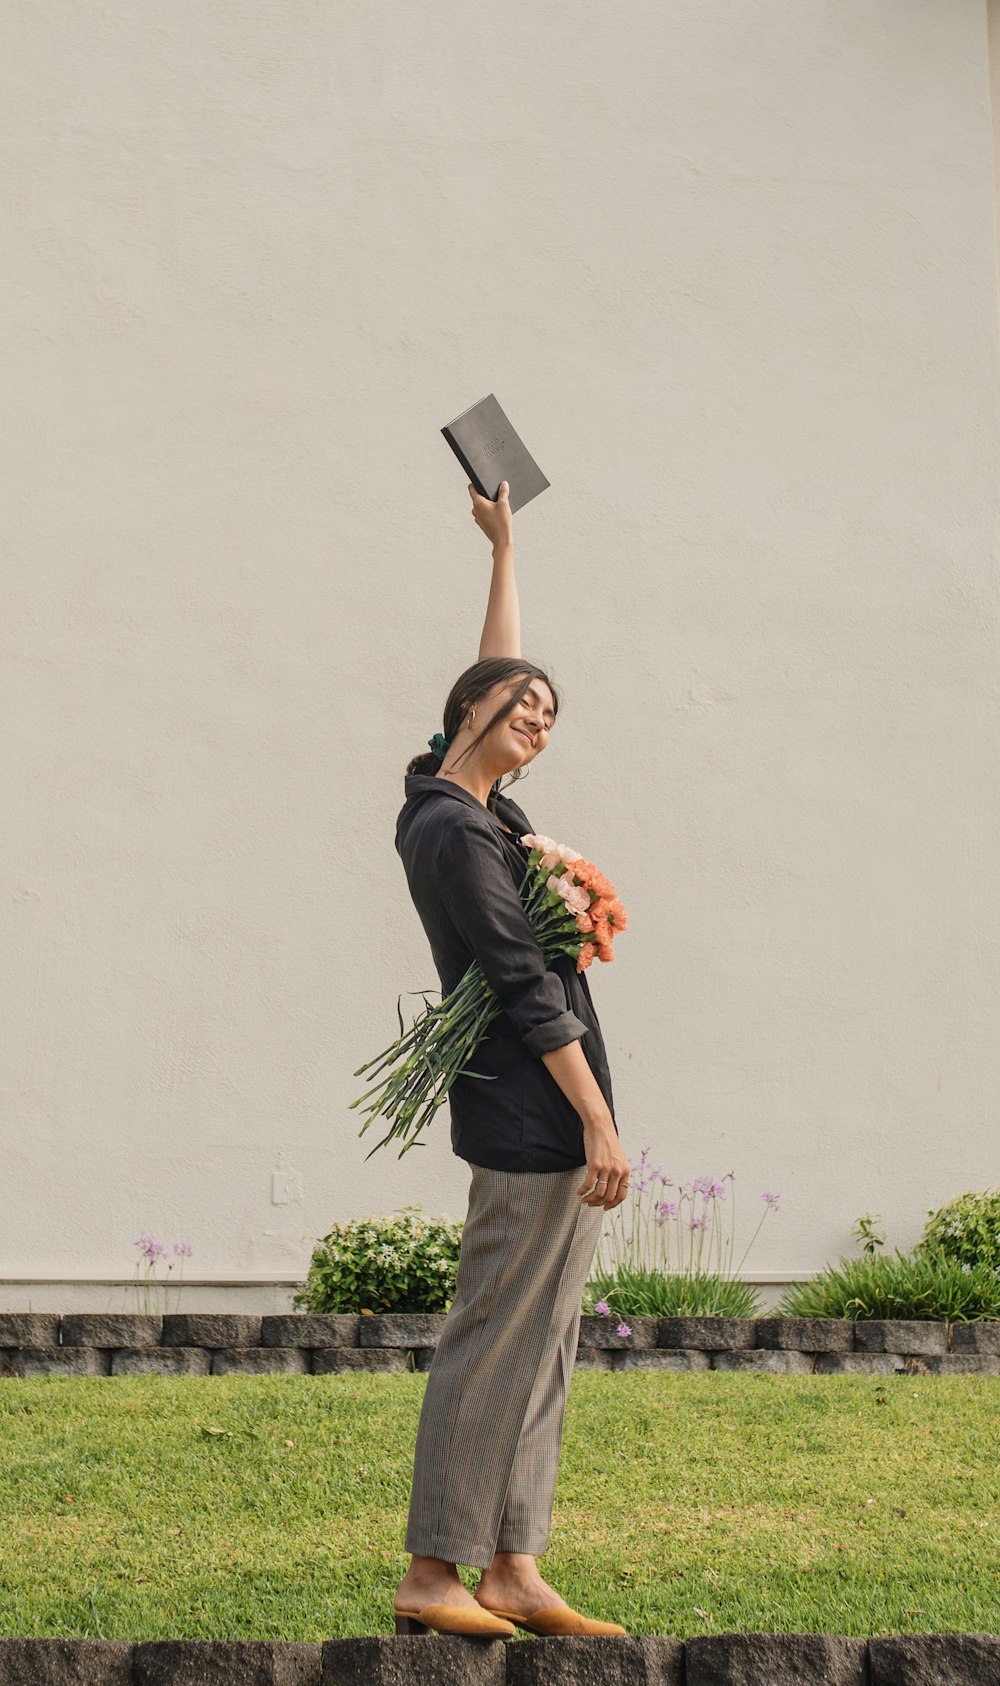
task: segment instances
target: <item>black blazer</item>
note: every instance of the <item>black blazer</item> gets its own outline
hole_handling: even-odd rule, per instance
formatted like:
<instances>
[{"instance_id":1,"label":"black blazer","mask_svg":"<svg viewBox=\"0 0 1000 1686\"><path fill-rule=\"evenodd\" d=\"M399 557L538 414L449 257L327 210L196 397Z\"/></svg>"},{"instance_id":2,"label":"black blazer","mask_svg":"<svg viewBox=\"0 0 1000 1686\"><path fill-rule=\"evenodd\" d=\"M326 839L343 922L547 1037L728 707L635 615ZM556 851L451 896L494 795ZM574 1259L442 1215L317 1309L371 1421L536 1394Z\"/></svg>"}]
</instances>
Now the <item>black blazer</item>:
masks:
<instances>
[{"instance_id":1,"label":"black blazer","mask_svg":"<svg viewBox=\"0 0 1000 1686\"><path fill-rule=\"evenodd\" d=\"M559 954L547 966L518 894L530 850L517 839L534 828L511 797L497 795L497 817L461 786L430 774L410 774L404 778L405 803L397 818L395 845L404 865L410 893L426 933L444 996L452 991L473 961L478 961L503 1006L468 1062L470 1069L496 1078L494 1082L459 1074L449 1090L452 1152L471 1163L508 1171L562 1171L586 1165L581 1118L539 1056L578 1038L583 1050L614 1119L612 1085L603 1038L585 972L577 972L575 958Z\"/></svg>"}]
</instances>

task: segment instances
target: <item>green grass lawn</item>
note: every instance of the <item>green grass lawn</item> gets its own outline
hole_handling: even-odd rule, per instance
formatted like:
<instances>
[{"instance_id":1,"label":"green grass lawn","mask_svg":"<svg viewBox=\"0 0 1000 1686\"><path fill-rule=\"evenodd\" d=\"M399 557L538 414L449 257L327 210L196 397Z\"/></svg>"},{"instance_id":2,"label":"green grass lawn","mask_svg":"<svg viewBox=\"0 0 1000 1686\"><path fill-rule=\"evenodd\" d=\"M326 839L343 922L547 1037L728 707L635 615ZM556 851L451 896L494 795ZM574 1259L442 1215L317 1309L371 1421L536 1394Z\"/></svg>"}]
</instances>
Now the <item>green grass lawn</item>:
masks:
<instances>
[{"instance_id":1,"label":"green grass lawn","mask_svg":"<svg viewBox=\"0 0 1000 1686\"><path fill-rule=\"evenodd\" d=\"M1000 1384L992 1377L602 1373L578 1369L569 1395L553 1529L541 1571L571 1604L642 1634L814 1631L856 1635L952 1631L1000 1632ZM416 1424L427 1375L411 1372L394 1376L7 1379L0 1387L0 1634L134 1639L195 1637L310 1640L392 1631L391 1594L409 1559L402 1547ZM461 1567L471 1589L479 1572Z\"/></svg>"}]
</instances>

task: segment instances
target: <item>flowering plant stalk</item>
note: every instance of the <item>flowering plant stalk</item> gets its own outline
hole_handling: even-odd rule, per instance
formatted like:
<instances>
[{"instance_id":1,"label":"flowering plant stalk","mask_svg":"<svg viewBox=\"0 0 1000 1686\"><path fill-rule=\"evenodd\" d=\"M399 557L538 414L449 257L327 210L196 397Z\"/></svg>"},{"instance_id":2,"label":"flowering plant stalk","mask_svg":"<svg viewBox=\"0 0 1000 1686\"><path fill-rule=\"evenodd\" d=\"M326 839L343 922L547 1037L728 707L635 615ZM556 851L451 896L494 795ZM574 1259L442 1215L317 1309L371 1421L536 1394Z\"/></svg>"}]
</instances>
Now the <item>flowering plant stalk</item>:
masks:
<instances>
[{"instance_id":1,"label":"flowering plant stalk","mask_svg":"<svg viewBox=\"0 0 1000 1686\"><path fill-rule=\"evenodd\" d=\"M503 1009L479 964L474 961L453 990L436 1005L426 1005L407 1032L397 1003L401 1035L387 1049L357 1069L353 1075L389 1073L350 1104L352 1109L375 1095L360 1136L379 1115L391 1120L390 1129L370 1153L392 1140L403 1139L399 1158L414 1145L423 1145L418 1135L445 1100L454 1078L460 1074L494 1082L495 1077L469 1070L467 1063L491 1022ZM610 880L580 853L543 835L528 833L519 839L531 850L519 891L528 919L547 963L559 953L574 956L578 973L584 971L596 957L606 963L613 960L613 936L627 928L627 914Z\"/></svg>"},{"instance_id":2,"label":"flowering plant stalk","mask_svg":"<svg viewBox=\"0 0 1000 1686\"><path fill-rule=\"evenodd\" d=\"M140 1249L141 1257L136 1263L136 1279L134 1284L138 1302L140 1286L142 1290L144 1314L150 1314L150 1282L154 1287L162 1285L164 1298L164 1312L167 1308L167 1281L161 1283L155 1274L157 1260L166 1253L166 1248L145 1232L134 1240L134 1245ZM177 1285L177 1299L175 1309L179 1311L180 1292L183 1276L184 1257L191 1257L192 1249L188 1242L175 1243L173 1249L175 1256L180 1257L180 1269ZM142 1259L146 1260L143 1283L138 1282ZM173 1267L173 1263L167 1265L168 1276Z\"/></svg>"},{"instance_id":3,"label":"flowering plant stalk","mask_svg":"<svg viewBox=\"0 0 1000 1686\"><path fill-rule=\"evenodd\" d=\"M727 1279L737 1277L768 1211L777 1212L780 1193L763 1191L764 1211L735 1271L731 1263L735 1216L735 1174L730 1170L719 1181L708 1175L692 1178L688 1187L679 1186L677 1200L653 1197L647 1211L641 1198L657 1183L665 1189L674 1186L661 1167L648 1166L649 1149L644 1147L631 1184L628 1218L622 1205L611 1213L607 1231L601 1236L594 1265L612 1275L645 1270L665 1276L711 1273ZM719 1218L718 1203L725 1198L727 1181L733 1184L730 1237L724 1248L720 1224L713 1227L713 1217ZM695 1197L702 1199L700 1212L695 1211ZM609 1243L610 1259L604 1254L605 1240ZM714 1263L702 1254L715 1253ZM686 1242L687 1258L682 1257Z\"/></svg>"},{"instance_id":4,"label":"flowering plant stalk","mask_svg":"<svg viewBox=\"0 0 1000 1686\"><path fill-rule=\"evenodd\" d=\"M592 1310L603 1315L690 1316L758 1316L759 1295L739 1274L767 1213L777 1213L780 1194L768 1190L760 1195L765 1209L737 1267L731 1264L735 1216L735 1174L730 1170L720 1180L710 1176L693 1177L687 1186L678 1186L674 1201L658 1194L674 1187L661 1166L652 1167L647 1147L634 1170L629 1200L610 1212L607 1233L601 1236L584 1294L584 1310L600 1294ZM727 1182L732 1184L730 1239L723 1248L722 1219ZM619 1320L616 1331L620 1336L632 1333L629 1324Z\"/></svg>"}]
</instances>

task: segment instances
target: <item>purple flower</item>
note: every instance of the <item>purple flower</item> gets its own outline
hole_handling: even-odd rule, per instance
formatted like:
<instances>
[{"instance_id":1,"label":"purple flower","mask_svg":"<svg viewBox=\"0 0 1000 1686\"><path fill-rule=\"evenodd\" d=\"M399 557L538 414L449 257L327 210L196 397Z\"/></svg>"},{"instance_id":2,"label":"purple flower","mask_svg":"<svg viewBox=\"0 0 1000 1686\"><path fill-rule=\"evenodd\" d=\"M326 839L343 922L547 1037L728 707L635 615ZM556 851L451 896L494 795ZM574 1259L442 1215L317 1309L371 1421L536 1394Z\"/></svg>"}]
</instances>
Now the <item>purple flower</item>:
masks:
<instances>
[{"instance_id":1,"label":"purple flower","mask_svg":"<svg viewBox=\"0 0 1000 1686\"><path fill-rule=\"evenodd\" d=\"M600 1300L595 1307L595 1311L603 1315L609 1315L611 1308L605 1300Z\"/></svg>"},{"instance_id":2,"label":"purple flower","mask_svg":"<svg viewBox=\"0 0 1000 1686\"><path fill-rule=\"evenodd\" d=\"M620 1321L616 1327L616 1334L623 1337L631 1335L631 1329L629 1325L623 1321Z\"/></svg>"}]
</instances>

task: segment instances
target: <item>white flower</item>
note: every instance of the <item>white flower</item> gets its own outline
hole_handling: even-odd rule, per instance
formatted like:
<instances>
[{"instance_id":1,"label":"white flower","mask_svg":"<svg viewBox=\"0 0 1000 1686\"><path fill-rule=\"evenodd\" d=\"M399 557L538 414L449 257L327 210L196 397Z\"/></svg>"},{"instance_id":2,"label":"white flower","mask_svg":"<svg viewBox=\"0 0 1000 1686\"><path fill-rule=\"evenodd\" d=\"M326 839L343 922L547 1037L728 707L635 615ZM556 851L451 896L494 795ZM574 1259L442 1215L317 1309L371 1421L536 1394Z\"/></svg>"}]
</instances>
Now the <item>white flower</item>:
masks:
<instances>
[{"instance_id":1,"label":"white flower","mask_svg":"<svg viewBox=\"0 0 1000 1686\"><path fill-rule=\"evenodd\" d=\"M557 851L559 847L554 839L542 834L529 834L522 835L520 840L530 848L537 849L544 853L550 851Z\"/></svg>"}]
</instances>

